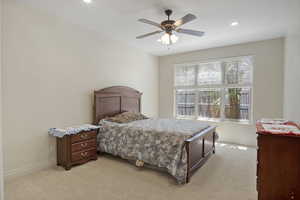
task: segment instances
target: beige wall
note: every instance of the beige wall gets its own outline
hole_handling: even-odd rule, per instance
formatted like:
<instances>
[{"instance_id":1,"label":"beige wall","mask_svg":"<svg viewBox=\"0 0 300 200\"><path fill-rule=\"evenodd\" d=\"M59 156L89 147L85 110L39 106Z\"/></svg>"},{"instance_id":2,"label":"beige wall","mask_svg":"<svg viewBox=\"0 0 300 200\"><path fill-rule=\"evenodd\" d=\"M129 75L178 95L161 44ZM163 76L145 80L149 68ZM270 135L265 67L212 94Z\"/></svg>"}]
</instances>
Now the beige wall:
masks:
<instances>
[{"instance_id":1,"label":"beige wall","mask_svg":"<svg viewBox=\"0 0 300 200\"><path fill-rule=\"evenodd\" d=\"M293 120L300 122L300 108L299 104L300 100L300 77L300 28L298 33L288 35L285 41L285 78L284 87L285 91L284 96L284 117L288 119Z\"/></svg>"},{"instance_id":2,"label":"beige wall","mask_svg":"<svg viewBox=\"0 0 300 200\"><path fill-rule=\"evenodd\" d=\"M159 84L160 88L159 95L159 113L160 117L173 117L173 113L174 99L173 94L174 68L174 64L213 60L219 58L233 57L238 56L253 55L255 64L254 68L253 101L254 109L253 107L254 121L264 117L280 118L283 114L283 85L284 41L282 38L276 39L250 43L224 47L216 48L160 57L159 62ZM224 123L218 123L218 132L220 135L220 140L223 141L254 146L256 144L255 125L241 125L234 123Z\"/></svg>"},{"instance_id":3,"label":"beige wall","mask_svg":"<svg viewBox=\"0 0 300 200\"><path fill-rule=\"evenodd\" d=\"M48 16L19 3L14 0L4 0L4 30L3 35L4 39L3 70L3 102L4 138L4 169L7 176L17 175L55 164L55 140L46 133L49 127L64 127L79 124L92 122L92 98L93 90L115 85L126 85L137 89L143 93L142 109L145 114L151 116L158 116L158 58L144 53L108 38L104 38L99 33L83 30L79 27L62 22L52 16Z\"/></svg>"},{"instance_id":4,"label":"beige wall","mask_svg":"<svg viewBox=\"0 0 300 200\"><path fill-rule=\"evenodd\" d=\"M2 125L2 0L0 0L0 200L1 200L4 198L3 191L3 154L2 129L3 128Z\"/></svg>"}]
</instances>

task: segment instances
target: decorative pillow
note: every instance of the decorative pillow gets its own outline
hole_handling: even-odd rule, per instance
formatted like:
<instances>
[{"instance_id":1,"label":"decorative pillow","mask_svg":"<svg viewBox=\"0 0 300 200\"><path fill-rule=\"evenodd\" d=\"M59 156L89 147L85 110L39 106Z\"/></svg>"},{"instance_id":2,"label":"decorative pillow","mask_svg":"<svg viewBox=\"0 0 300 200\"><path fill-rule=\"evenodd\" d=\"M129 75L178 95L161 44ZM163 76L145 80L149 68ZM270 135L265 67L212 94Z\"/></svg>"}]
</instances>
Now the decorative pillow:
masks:
<instances>
[{"instance_id":1,"label":"decorative pillow","mask_svg":"<svg viewBox=\"0 0 300 200\"><path fill-rule=\"evenodd\" d=\"M105 120L118 123L126 123L139 120L148 119L147 117L140 113L127 112L123 112L123 113L113 116L115 117L110 117Z\"/></svg>"}]
</instances>

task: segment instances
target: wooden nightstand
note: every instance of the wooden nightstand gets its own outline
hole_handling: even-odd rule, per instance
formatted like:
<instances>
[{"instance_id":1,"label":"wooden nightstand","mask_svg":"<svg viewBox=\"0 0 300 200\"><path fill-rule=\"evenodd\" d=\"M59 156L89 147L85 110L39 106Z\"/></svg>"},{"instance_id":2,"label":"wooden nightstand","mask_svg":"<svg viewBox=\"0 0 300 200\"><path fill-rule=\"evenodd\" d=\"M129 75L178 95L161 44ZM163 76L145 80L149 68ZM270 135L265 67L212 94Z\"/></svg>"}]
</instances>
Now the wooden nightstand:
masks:
<instances>
[{"instance_id":1,"label":"wooden nightstand","mask_svg":"<svg viewBox=\"0 0 300 200\"><path fill-rule=\"evenodd\" d=\"M72 166L85 163L91 160L97 160L98 155L97 154L97 136L98 128L97 130L85 131L72 135L65 135L65 136L61 138L57 138L57 165L63 166L66 170L70 170Z\"/></svg>"}]
</instances>

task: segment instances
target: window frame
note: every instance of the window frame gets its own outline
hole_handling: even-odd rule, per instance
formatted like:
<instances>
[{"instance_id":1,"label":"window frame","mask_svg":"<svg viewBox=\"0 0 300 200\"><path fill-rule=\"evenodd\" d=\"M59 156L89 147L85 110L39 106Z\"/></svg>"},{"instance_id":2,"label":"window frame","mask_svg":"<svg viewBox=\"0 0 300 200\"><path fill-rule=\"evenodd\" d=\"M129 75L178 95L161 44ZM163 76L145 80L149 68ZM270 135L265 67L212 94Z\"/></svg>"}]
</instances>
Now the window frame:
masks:
<instances>
[{"instance_id":1,"label":"window frame","mask_svg":"<svg viewBox=\"0 0 300 200\"><path fill-rule=\"evenodd\" d=\"M174 64L173 85L173 96L174 100L173 107L173 116L178 119L195 119L200 121L217 122L231 122L241 124L253 124L253 92L254 88L253 87L255 59L254 55L248 55L244 56L210 59L205 60L196 62L184 63ZM211 118L203 119L199 118L198 110L199 102L199 96L196 91L195 106L195 115L191 116L181 115L177 115L177 111L176 92L179 90L185 90L198 91L202 89L220 89L221 91L220 114L220 118ZM225 98L226 90L231 88L245 88L249 89L250 98L249 109L249 120L229 119L225 118ZM225 84L225 66L222 64L225 62L229 62L236 61L243 59L250 59L252 63L250 74L250 83L234 84ZM215 62L221 62L221 84L208 84L198 85L198 71L199 65L212 63ZM193 65L197 66L195 70L195 78L194 85L188 86L176 86L176 69L179 67L193 66Z\"/></svg>"}]
</instances>

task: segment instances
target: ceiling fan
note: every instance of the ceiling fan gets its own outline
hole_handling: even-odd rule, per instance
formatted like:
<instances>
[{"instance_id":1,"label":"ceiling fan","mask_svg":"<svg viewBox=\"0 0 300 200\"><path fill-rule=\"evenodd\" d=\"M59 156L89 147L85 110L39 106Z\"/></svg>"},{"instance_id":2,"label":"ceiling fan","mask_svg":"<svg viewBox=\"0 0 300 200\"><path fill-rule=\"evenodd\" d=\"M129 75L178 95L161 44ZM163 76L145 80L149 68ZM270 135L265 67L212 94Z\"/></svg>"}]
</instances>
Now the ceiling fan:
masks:
<instances>
[{"instance_id":1,"label":"ceiling fan","mask_svg":"<svg viewBox=\"0 0 300 200\"><path fill-rule=\"evenodd\" d=\"M185 29L179 28L183 25L196 19L196 16L192 14L188 14L176 21L170 19L171 13L172 15L172 10L168 9L164 11L168 18L167 20L161 22L160 24L146 19L139 19L140 22L152 25L162 30L160 30L152 32L147 34L141 35L136 37L137 39L141 39L146 37L164 32L166 33L158 40L158 41L162 43L162 44L169 45L173 44L177 42L178 38L174 33L174 32L192 35L195 36L200 37L204 35L204 32L189 29Z\"/></svg>"}]
</instances>

